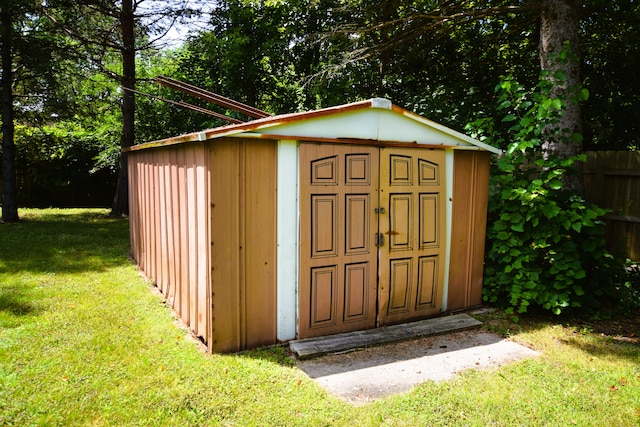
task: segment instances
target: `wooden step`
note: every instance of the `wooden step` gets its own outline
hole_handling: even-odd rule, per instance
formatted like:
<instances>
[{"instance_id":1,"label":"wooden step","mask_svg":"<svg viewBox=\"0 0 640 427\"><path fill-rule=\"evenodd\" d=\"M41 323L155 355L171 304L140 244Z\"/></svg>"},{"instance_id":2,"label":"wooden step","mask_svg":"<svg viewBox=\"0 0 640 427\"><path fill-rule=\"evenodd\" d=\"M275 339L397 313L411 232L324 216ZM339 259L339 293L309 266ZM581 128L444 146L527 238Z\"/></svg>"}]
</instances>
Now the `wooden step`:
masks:
<instances>
[{"instance_id":1,"label":"wooden step","mask_svg":"<svg viewBox=\"0 0 640 427\"><path fill-rule=\"evenodd\" d=\"M465 314L446 316L414 322L340 334L290 341L290 347L298 359L307 359L333 353L343 352L359 348L364 348L399 341L433 335L440 335L480 327L483 323Z\"/></svg>"}]
</instances>

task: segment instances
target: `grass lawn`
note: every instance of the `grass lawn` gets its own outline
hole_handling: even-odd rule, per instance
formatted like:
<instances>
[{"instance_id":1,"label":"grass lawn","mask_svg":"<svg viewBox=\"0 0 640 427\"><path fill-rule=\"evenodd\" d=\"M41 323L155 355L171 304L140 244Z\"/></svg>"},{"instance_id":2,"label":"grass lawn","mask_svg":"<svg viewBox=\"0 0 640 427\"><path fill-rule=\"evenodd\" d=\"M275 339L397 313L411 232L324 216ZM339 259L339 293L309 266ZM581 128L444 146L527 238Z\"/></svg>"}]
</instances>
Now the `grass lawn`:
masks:
<instances>
[{"instance_id":1,"label":"grass lawn","mask_svg":"<svg viewBox=\"0 0 640 427\"><path fill-rule=\"evenodd\" d=\"M207 355L176 321L171 312L128 259L128 220L109 218L105 210L21 210L21 223L0 225L0 425L192 426L223 425L287 426L436 426L440 425L499 426L527 425L640 426L640 347L636 340L623 340L583 325L560 323L559 319L524 319L518 324L512 324L498 312L481 318L488 329L543 352L540 358L517 362L489 371L466 371L450 381L424 383L411 392L355 408L331 396L295 368L282 348L254 351L239 355Z\"/></svg>"}]
</instances>

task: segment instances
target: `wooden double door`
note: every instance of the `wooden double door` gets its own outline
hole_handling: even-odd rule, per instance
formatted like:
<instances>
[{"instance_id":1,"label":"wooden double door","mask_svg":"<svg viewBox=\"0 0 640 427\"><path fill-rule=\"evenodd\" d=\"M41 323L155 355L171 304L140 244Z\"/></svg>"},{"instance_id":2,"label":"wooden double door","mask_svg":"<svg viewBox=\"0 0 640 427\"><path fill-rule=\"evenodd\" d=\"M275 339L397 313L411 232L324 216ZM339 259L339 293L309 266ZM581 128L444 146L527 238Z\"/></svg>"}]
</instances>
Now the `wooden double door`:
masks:
<instances>
[{"instance_id":1,"label":"wooden double door","mask_svg":"<svg viewBox=\"0 0 640 427\"><path fill-rule=\"evenodd\" d=\"M299 307L298 336L302 338L366 329L429 317L440 312L444 277L445 202L445 157L444 150L437 149L304 143L300 145L300 176Z\"/></svg>"}]
</instances>

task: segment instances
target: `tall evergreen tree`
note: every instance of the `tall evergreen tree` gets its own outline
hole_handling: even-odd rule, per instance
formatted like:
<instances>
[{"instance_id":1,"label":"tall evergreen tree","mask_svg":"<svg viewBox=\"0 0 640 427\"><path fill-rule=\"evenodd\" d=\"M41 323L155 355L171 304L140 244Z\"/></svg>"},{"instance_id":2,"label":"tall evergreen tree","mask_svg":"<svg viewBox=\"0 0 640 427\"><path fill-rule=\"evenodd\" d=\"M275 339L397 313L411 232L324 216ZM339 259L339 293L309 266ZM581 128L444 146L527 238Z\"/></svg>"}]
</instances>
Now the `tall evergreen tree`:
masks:
<instances>
[{"instance_id":1,"label":"tall evergreen tree","mask_svg":"<svg viewBox=\"0 0 640 427\"><path fill-rule=\"evenodd\" d=\"M13 222L18 221L17 192L15 164L14 123L13 98L13 58L15 33L14 29L17 7L9 1L3 1L0 5L0 25L2 65L2 132L3 136L2 143L2 219L6 222Z\"/></svg>"},{"instance_id":2,"label":"tall evergreen tree","mask_svg":"<svg viewBox=\"0 0 640 427\"><path fill-rule=\"evenodd\" d=\"M3 0L0 4L0 37L2 109L2 219L6 222L14 222L19 220L18 211L18 187L16 177L15 152L15 121L21 116L29 115L33 119L46 113L48 105L56 100L50 94L55 91L58 65L62 62L62 55L66 46L57 37L53 26L46 13L47 9L54 8L49 3L24 0Z\"/></svg>"},{"instance_id":3,"label":"tall evergreen tree","mask_svg":"<svg viewBox=\"0 0 640 427\"><path fill-rule=\"evenodd\" d=\"M67 8L66 18L61 21L68 35L78 40L85 45L86 52L90 55L95 65L120 83L122 88L122 101L121 105L122 123L121 148L128 148L135 144L135 98L136 76L136 53L149 49L157 48L158 44L176 22L183 18L194 14L198 11L189 7L190 0L171 2L160 0L88 0ZM128 215L128 177L126 153L121 153L118 181L112 207L112 215ZM121 68L117 70L109 67L104 58L113 52L121 56Z\"/></svg>"}]
</instances>

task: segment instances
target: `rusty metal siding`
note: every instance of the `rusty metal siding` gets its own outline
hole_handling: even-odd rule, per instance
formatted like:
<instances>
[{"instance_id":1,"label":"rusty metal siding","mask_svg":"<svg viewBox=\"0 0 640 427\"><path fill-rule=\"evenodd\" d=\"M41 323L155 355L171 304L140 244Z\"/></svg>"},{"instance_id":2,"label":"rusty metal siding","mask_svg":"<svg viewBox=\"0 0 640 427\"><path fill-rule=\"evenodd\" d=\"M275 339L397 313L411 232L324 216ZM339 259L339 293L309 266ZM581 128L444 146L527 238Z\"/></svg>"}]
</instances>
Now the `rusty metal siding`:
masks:
<instances>
[{"instance_id":1,"label":"rusty metal siding","mask_svg":"<svg viewBox=\"0 0 640 427\"><path fill-rule=\"evenodd\" d=\"M447 312L468 308L482 304L482 292L485 236L488 201L488 190L490 163L490 153L477 151L460 151L454 152L453 202L448 300Z\"/></svg>"},{"instance_id":2,"label":"rusty metal siding","mask_svg":"<svg viewBox=\"0 0 640 427\"><path fill-rule=\"evenodd\" d=\"M128 153L130 181L129 185L131 249L132 255L145 275L154 283L181 319L206 343L210 343L210 304L209 223L206 208L209 203L209 176L207 148L203 142L157 150L147 150Z\"/></svg>"}]
</instances>

